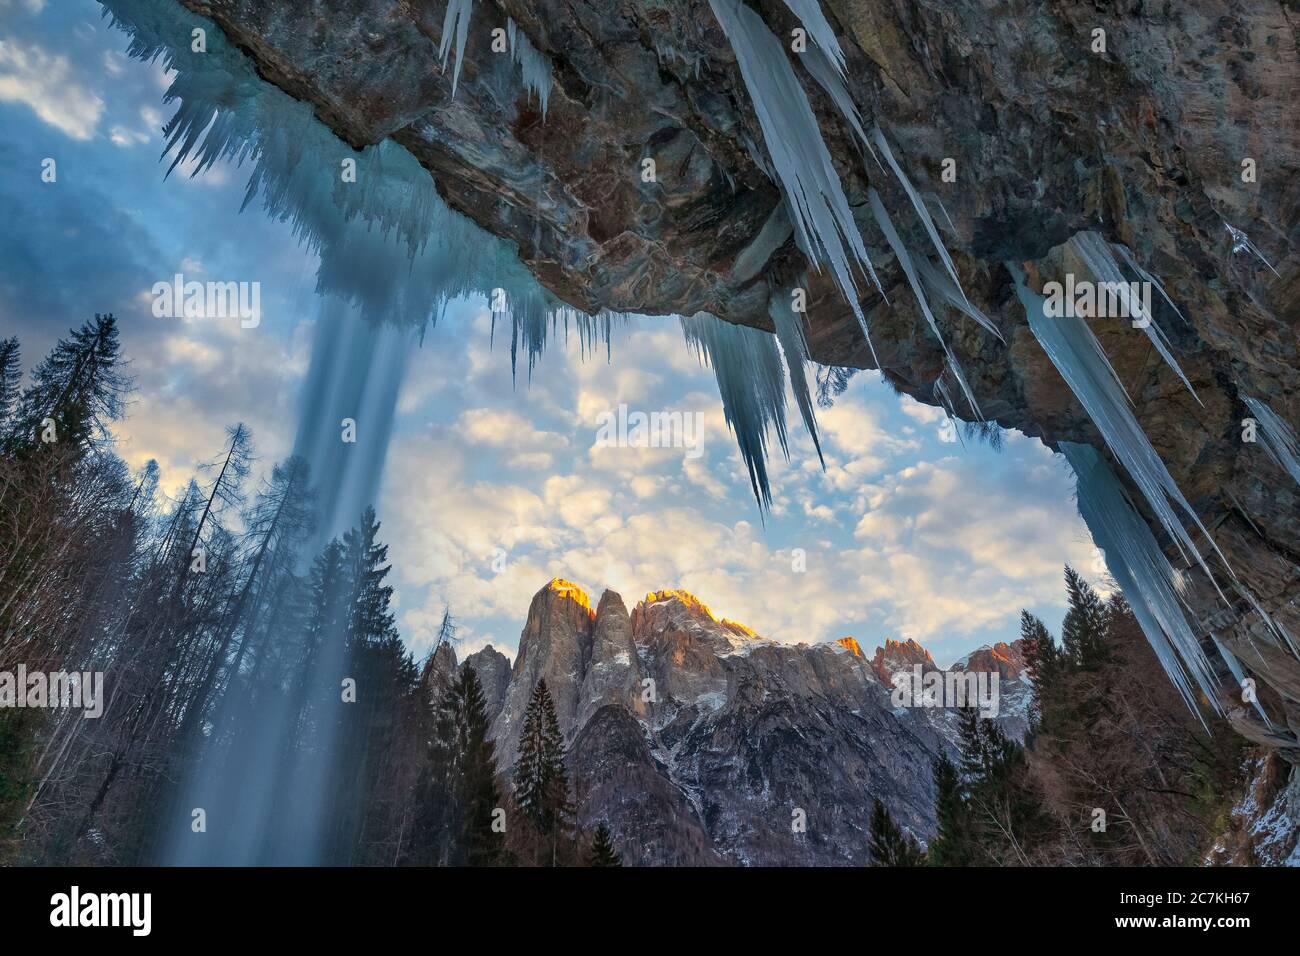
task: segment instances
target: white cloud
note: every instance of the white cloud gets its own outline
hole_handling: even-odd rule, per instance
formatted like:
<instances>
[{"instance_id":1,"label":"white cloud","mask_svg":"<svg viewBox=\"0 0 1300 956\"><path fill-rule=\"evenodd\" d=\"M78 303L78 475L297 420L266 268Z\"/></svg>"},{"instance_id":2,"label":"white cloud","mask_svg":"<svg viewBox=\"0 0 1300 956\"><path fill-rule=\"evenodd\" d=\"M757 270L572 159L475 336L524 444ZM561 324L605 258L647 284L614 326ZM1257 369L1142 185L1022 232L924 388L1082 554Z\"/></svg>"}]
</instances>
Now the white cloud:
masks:
<instances>
[{"instance_id":1,"label":"white cloud","mask_svg":"<svg viewBox=\"0 0 1300 956\"><path fill-rule=\"evenodd\" d=\"M1086 565L1091 546L1071 506L1068 478L1039 442L1010 437L1003 455L940 444L930 430L942 414L898 397L869 376L819 417L827 467L823 472L807 435L792 415L789 463L777 452L769 463L775 502L766 528L757 521L747 473L723 416L711 370L700 368L671 325L655 319L615 340L615 366L580 362L575 348L549 348L526 388L511 387L508 362L486 351L487 316L475 313L453 335L440 328L435 369L456 367L455 387L427 386L427 409L404 408L404 413L427 418L437 412L450 420L398 438L391 455L381 508L398 585L412 595L400 622L414 649L428 645L446 601L476 639L489 633L500 648L513 648L533 594L556 574L577 581L596 599L605 587L617 590L631 606L649 590L682 586L717 612L780 641L821 641L853 633L870 647L885 637L914 637L955 658L984 640L1015 637L1020 608L1060 606L1062 561ZM623 401L643 410L699 411L704 417L702 456L686 459L682 449L594 447L594 415ZM806 571L792 567L793 548L804 549Z\"/></svg>"},{"instance_id":2,"label":"white cloud","mask_svg":"<svg viewBox=\"0 0 1300 956\"><path fill-rule=\"evenodd\" d=\"M104 101L88 87L77 81L67 58L49 53L38 45L30 43L20 46L12 40L0 40L0 101L18 102L29 106L41 120L74 139L87 140L94 135L104 108Z\"/></svg>"}]
</instances>

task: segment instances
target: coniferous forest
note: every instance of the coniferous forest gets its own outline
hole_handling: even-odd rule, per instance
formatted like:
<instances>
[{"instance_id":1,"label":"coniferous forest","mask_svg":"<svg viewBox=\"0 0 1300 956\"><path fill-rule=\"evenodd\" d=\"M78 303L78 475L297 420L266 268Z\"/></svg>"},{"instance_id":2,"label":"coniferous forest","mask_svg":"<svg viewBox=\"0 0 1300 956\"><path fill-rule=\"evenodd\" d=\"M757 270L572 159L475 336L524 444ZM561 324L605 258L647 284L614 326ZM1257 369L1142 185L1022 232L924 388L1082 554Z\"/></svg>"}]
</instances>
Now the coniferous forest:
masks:
<instances>
[{"instance_id":1,"label":"coniferous forest","mask_svg":"<svg viewBox=\"0 0 1300 956\"><path fill-rule=\"evenodd\" d=\"M356 516L356 526L311 555L312 478L299 458L277 463L259 488L247 481L257 452L252 434L239 423L177 501L158 494L156 467L132 475L114 452L110 429L129 405L131 388L112 315L99 315L69 333L20 385L18 340L0 342L0 521L0 670L103 672L108 675L103 715L94 720L68 709L0 708L0 864L148 864L168 860L166 820L187 813L181 802L198 764L218 764L259 734L272 709L290 706L294 730L275 758L283 766L317 759L321 740L331 740L325 784L328 838L323 861L338 865L572 865L617 862L608 831L582 833L572 824L571 787L553 706L544 682L536 688L512 781L499 774L477 676L466 667L436 700L422 691L421 674L393 623L386 547L373 509ZM329 640L341 643L348 680L328 696L312 692L304 676ZM455 623L444 617L443 640L451 640Z\"/></svg>"}]
</instances>

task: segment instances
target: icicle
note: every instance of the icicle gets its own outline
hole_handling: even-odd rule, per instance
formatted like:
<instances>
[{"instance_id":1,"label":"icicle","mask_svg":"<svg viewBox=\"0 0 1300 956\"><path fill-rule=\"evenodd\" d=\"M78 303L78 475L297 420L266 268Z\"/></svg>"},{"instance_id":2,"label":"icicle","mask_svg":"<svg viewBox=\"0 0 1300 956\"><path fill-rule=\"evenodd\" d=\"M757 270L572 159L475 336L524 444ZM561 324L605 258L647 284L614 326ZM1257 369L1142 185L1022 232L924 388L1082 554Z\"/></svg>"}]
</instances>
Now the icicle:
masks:
<instances>
[{"instance_id":1,"label":"icicle","mask_svg":"<svg viewBox=\"0 0 1300 956\"><path fill-rule=\"evenodd\" d=\"M955 235L957 232L956 228L941 199L933 193L928 193L924 198L931 200L937 205L948 227L950 233Z\"/></svg>"},{"instance_id":2,"label":"icicle","mask_svg":"<svg viewBox=\"0 0 1300 956\"><path fill-rule=\"evenodd\" d=\"M1266 452L1280 468L1289 473L1300 485L1300 452L1298 448L1296 436L1287 423L1262 401L1243 394L1242 399L1258 423L1263 446Z\"/></svg>"},{"instance_id":3,"label":"icicle","mask_svg":"<svg viewBox=\"0 0 1300 956\"><path fill-rule=\"evenodd\" d=\"M774 336L760 330L723 321L707 313L698 313L691 317L681 317L682 332L702 363L713 368L718 385L727 424L734 434L748 470L752 488L761 509L770 509L771 497L766 461L769 428L774 430L783 452L789 457L785 417L785 389L784 372Z\"/></svg>"},{"instance_id":4,"label":"icicle","mask_svg":"<svg viewBox=\"0 0 1300 956\"><path fill-rule=\"evenodd\" d=\"M1198 562L1222 597L1222 592L1175 510L1174 505L1191 519L1232 574L1231 568L1198 517L1177 486L1129 408L1129 402L1110 363L1087 324L1075 315L1049 319L1044 310L1045 300L1026 286L1024 272L1016 263L1006 263L1028 318L1031 331L1091 418L1116 458L1123 464L1164 529L1186 559Z\"/></svg>"},{"instance_id":5,"label":"icicle","mask_svg":"<svg viewBox=\"0 0 1300 956\"><path fill-rule=\"evenodd\" d=\"M736 0L710 0L710 6L732 47L756 113L775 172L789 205L800 246L818 269L828 263L837 284L856 317L879 366L860 304L853 272L854 264L868 275L879 290L880 286L806 95L796 77L782 45L755 11Z\"/></svg>"},{"instance_id":6,"label":"icicle","mask_svg":"<svg viewBox=\"0 0 1300 956\"><path fill-rule=\"evenodd\" d=\"M442 68L445 71L454 41L456 60L453 76L453 86L452 93L454 98L456 92L459 74L462 66L469 25L471 18L473 0L448 0L448 5L443 24L439 50Z\"/></svg>"},{"instance_id":7,"label":"icicle","mask_svg":"<svg viewBox=\"0 0 1300 956\"><path fill-rule=\"evenodd\" d=\"M844 55L833 29L823 13L817 0L785 0L785 4L800 21L811 38L840 76L844 75L847 68Z\"/></svg>"},{"instance_id":8,"label":"icicle","mask_svg":"<svg viewBox=\"0 0 1300 956\"><path fill-rule=\"evenodd\" d=\"M1263 262L1274 274L1280 278L1280 274L1249 238L1245 232L1225 222L1225 228L1232 240L1232 252L1234 256L1243 251L1247 251L1253 254Z\"/></svg>"},{"instance_id":9,"label":"icicle","mask_svg":"<svg viewBox=\"0 0 1300 956\"><path fill-rule=\"evenodd\" d=\"M771 257L790 237L793 231L793 225L790 218L787 204L783 197L776 205L753 240L735 257L730 276L731 283L742 285L756 277Z\"/></svg>"},{"instance_id":10,"label":"icicle","mask_svg":"<svg viewBox=\"0 0 1300 956\"><path fill-rule=\"evenodd\" d=\"M1279 622L1275 621L1249 589L1240 584L1235 587L1239 594L1244 597L1265 624L1291 651L1294 657L1300 658L1300 649L1286 628Z\"/></svg>"},{"instance_id":11,"label":"icicle","mask_svg":"<svg viewBox=\"0 0 1300 956\"><path fill-rule=\"evenodd\" d=\"M927 323L943 349L948 365L976 416L983 418L977 402L963 374L960 366L944 338L930 309L927 298L909 253L898 234L874 186L868 189L868 203L870 208L907 278Z\"/></svg>"},{"instance_id":12,"label":"icicle","mask_svg":"<svg viewBox=\"0 0 1300 956\"><path fill-rule=\"evenodd\" d=\"M1255 533L1260 536L1264 536L1241 504L1229 489L1225 487L1222 490L1234 507Z\"/></svg>"},{"instance_id":13,"label":"icicle","mask_svg":"<svg viewBox=\"0 0 1300 956\"><path fill-rule=\"evenodd\" d=\"M512 58L521 66L522 80L526 89L538 95L544 119L546 114L550 92L553 84L551 60L535 48L525 33L517 27L513 19L507 18L507 31Z\"/></svg>"},{"instance_id":14,"label":"icicle","mask_svg":"<svg viewBox=\"0 0 1300 956\"><path fill-rule=\"evenodd\" d=\"M912 261L918 275L930 294L944 301L950 306L966 315L995 336L1005 345L1005 340L996 325L979 309L964 296L947 274L934 267L926 257L918 256Z\"/></svg>"},{"instance_id":15,"label":"icicle","mask_svg":"<svg viewBox=\"0 0 1300 956\"><path fill-rule=\"evenodd\" d=\"M1105 559L1108 570L1120 586L1155 654L1190 708L1197 713L1189 675L1217 712L1220 708L1214 689L1216 681L1211 667L1186 616L1178 591L1179 577L1107 463L1092 446L1062 441L1059 446L1077 477L1077 508Z\"/></svg>"},{"instance_id":16,"label":"icicle","mask_svg":"<svg viewBox=\"0 0 1300 956\"><path fill-rule=\"evenodd\" d=\"M768 312L775 325L777 339L783 352L791 389L798 405L804 424L812 438L821 464L825 469L825 462L820 443L815 417L815 412L806 373L808 349L801 316L791 306L792 298L789 292L775 292L769 299Z\"/></svg>"},{"instance_id":17,"label":"icicle","mask_svg":"<svg viewBox=\"0 0 1300 956\"><path fill-rule=\"evenodd\" d=\"M884 168L874 150L862 124L860 114L847 89L842 75L836 72L832 60L818 47L811 47L801 56L801 60L819 86L824 90L851 128L860 147L865 147L880 168Z\"/></svg>"},{"instance_id":18,"label":"icicle","mask_svg":"<svg viewBox=\"0 0 1300 956\"><path fill-rule=\"evenodd\" d=\"M941 240L933 221L921 197L896 160L879 126L872 128L872 138L908 195L934 246L964 300L965 296L953 262Z\"/></svg>"},{"instance_id":19,"label":"icicle","mask_svg":"<svg viewBox=\"0 0 1300 956\"><path fill-rule=\"evenodd\" d=\"M1239 686L1244 687L1246 679L1245 673L1236 657L1223 644L1215 634L1211 633L1211 638L1216 647ZM1256 710L1267 725L1272 727L1273 723L1264 711L1256 695L1252 695L1252 703Z\"/></svg>"},{"instance_id":20,"label":"icicle","mask_svg":"<svg viewBox=\"0 0 1300 956\"><path fill-rule=\"evenodd\" d=\"M932 392L945 414L948 422L954 434L965 448L965 441L955 415L953 399L941 373L935 380L932 387Z\"/></svg>"},{"instance_id":21,"label":"icicle","mask_svg":"<svg viewBox=\"0 0 1300 956\"><path fill-rule=\"evenodd\" d=\"M1124 311L1137 322L1137 327L1141 328L1170 368L1176 373L1199 404L1203 404L1171 352L1166 337L1150 312L1143 304L1140 297L1133 296L1130 284L1125 280L1110 246L1097 232L1085 231L1076 234L1069 240L1069 245L1099 283L1103 283L1115 292Z\"/></svg>"},{"instance_id":22,"label":"icicle","mask_svg":"<svg viewBox=\"0 0 1300 956\"><path fill-rule=\"evenodd\" d=\"M294 236L319 259L316 290L355 304L369 321L416 325L435 322L450 299L503 292L512 326L512 356L522 347L528 353L530 369L543 348L553 317L576 325L584 337L584 353L590 342L603 338L608 355L612 314L583 316L556 302L522 263L513 244L492 236L444 203L428 171L406 150L389 139L360 151L351 150L313 116L312 109L259 78L250 61L212 23L176 5L137 0L104 0L105 16L130 35L130 55L149 60L160 58L174 76L163 101L179 104L165 131L164 159L170 156L172 168L193 163L192 175L198 175L217 162L252 163L243 206L259 198L268 216L291 224ZM525 78L545 98L549 88L549 66L521 33L515 33L515 54L525 66ZM320 174L320 162L336 163L344 157L356 163L355 183ZM187 40L194 25L208 29L207 53L193 53ZM471 3L456 15L457 32L468 19ZM393 255L392 243L403 243L405 256ZM448 25L443 39L451 44L454 31ZM535 75L546 65L544 80Z\"/></svg>"},{"instance_id":23,"label":"icicle","mask_svg":"<svg viewBox=\"0 0 1300 956\"><path fill-rule=\"evenodd\" d=\"M1137 262L1135 257L1129 248L1121 243L1112 244L1111 248L1119 254L1129 268L1143 280L1151 284L1161 295L1168 304L1185 324L1190 324L1169 295L1161 281Z\"/></svg>"}]
</instances>

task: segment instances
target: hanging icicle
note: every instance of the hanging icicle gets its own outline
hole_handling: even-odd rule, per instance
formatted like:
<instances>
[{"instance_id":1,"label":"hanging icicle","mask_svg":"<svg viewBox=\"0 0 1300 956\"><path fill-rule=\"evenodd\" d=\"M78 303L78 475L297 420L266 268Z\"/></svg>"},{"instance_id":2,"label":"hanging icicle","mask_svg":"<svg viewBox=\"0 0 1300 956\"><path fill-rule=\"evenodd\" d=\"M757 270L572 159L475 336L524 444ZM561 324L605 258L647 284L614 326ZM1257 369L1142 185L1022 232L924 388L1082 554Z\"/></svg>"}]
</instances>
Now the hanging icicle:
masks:
<instances>
[{"instance_id":1,"label":"hanging icicle","mask_svg":"<svg viewBox=\"0 0 1300 956\"><path fill-rule=\"evenodd\" d=\"M1127 266L1142 280L1151 284L1185 324L1190 324L1176 304L1169 295L1160 279L1145 269L1136 259L1131 250L1122 243L1115 243L1110 246L1124 261Z\"/></svg>"},{"instance_id":2,"label":"hanging icicle","mask_svg":"<svg viewBox=\"0 0 1300 956\"><path fill-rule=\"evenodd\" d=\"M857 319L878 364L858 298L854 267L869 276L879 290L880 286L812 109L781 44L754 10L737 0L710 0L710 6L732 47L756 113L776 177L783 190L794 221L798 243L817 269L828 264L836 283Z\"/></svg>"},{"instance_id":3,"label":"hanging icicle","mask_svg":"<svg viewBox=\"0 0 1300 956\"><path fill-rule=\"evenodd\" d=\"M785 4L800 21L818 48L823 52L840 76L844 76L847 68L844 54L832 27L822 11L817 0L784 0Z\"/></svg>"},{"instance_id":4,"label":"hanging icicle","mask_svg":"<svg viewBox=\"0 0 1300 956\"><path fill-rule=\"evenodd\" d=\"M761 509L770 509L771 495L766 463L769 428L774 431L783 453L788 457L788 445L785 415L785 376L775 337L760 330L723 321L708 313L698 313L690 317L681 317L682 332L702 364L712 367L717 381L727 424L734 434L749 473L752 489Z\"/></svg>"},{"instance_id":5,"label":"hanging icicle","mask_svg":"<svg viewBox=\"0 0 1300 956\"><path fill-rule=\"evenodd\" d=\"M784 292L774 291L769 300L768 312L774 323L777 338L785 360L791 390L799 407L802 419L813 441L821 464L825 469L825 461L820 444L812 397L807 377L808 347L801 314L796 312L791 305L793 298L788 290Z\"/></svg>"},{"instance_id":6,"label":"hanging icicle","mask_svg":"<svg viewBox=\"0 0 1300 956\"><path fill-rule=\"evenodd\" d=\"M1244 231L1224 222L1225 229L1229 234L1232 244L1232 252L1234 256L1245 250L1254 255L1268 267L1280 279L1280 275L1270 262L1262 253Z\"/></svg>"},{"instance_id":7,"label":"hanging icicle","mask_svg":"<svg viewBox=\"0 0 1300 956\"><path fill-rule=\"evenodd\" d=\"M1300 485L1300 448L1295 434L1287 423L1264 402L1243 394L1242 399L1258 424L1258 433L1266 452L1280 468L1288 473Z\"/></svg>"},{"instance_id":8,"label":"hanging icicle","mask_svg":"<svg viewBox=\"0 0 1300 956\"><path fill-rule=\"evenodd\" d=\"M878 124L872 130L871 137L902 185L927 232L935 249L961 295L966 298L953 262L941 240L932 218L921 197L898 163Z\"/></svg>"},{"instance_id":9,"label":"hanging icicle","mask_svg":"<svg viewBox=\"0 0 1300 956\"><path fill-rule=\"evenodd\" d=\"M1111 364L1087 324L1077 316L1047 317L1044 298L1028 288L1023 270L1016 263L1007 263L1033 334L1085 410L1118 460L1123 464L1163 528L1188 561L1196 560L1218 591L1217 581L1178 517L1179 511L1193 521L1232 575L1231 568L1161 460L1130 409L1130 403Z\"/></svg>"},{"instance_id":10,"label":"hanging icicle","mask_svg":"<svg viewBox=\"0 0 1300 956\"><path fill-rule=\"evenodd\" d=\"M131 36L130 54L146 60L161 59L173 78L163 100L178 107L165 129L164 158L198 176L217 162L252 165L243 206L259 199L268 216L291 224L295 237L319 259L316 290L355 304L367 320L417 326L435 322L450 299L480 295L492 302L493 320L509 318L512 328L512 366L522 348L532 369L551 329L577 327L586 347L601 339L609 351L608 334L616 314L584 315L556 301L521 262L515 245L488 233L443 202L430 175L410 153L390 139L356 152L313 116L312 109L258 77L249 59L212 26L205 54L192 51L186 38L194 24L211 24L180 7L139 0L104 0L105 16ZM535 51L522 32L515 31L513 48L528 85L545 103L550 87L549 62ZM442 39L449 45L467 24L473 4L453 0ZM320 175L320 162L351 164L350 175ZM403 244L405 256L391 254L394 241Z\"/></svg>"},{"instance_id":11,"label":"hanging icicle","mask_svg":"<svg viewBox=\"0 0 1300 956\"><path fill-rule=\"evenodd\" d=\"M448 5L444 18L439 49L442 68L446 70L447 62L454 45L456 60L454 69L452 95L455 96L459 74L461 70L471 17L473 0L448 0Z\"/></svg>"},{"instance_id":12,"label":"hanging icicle","mask_svg":"<svg viewBox=\"0 0 1300 956\"><path fill-rule=\"evenodd\" d=\"M1075 234L1069 241L1070 247L1092 274L1098 284L1097 300L1100 307L1101 289L1110 289L1124 314L1133 319L1135 327L1141 328L1167 364L1178 376L1199 404L1203 404L1170 350L1168 341L1156 321L1150 308L1124 278L1111 246L1097 232L1086 231ZM1143 269L1138 271L1140 276L1146 274ZM1130 254L1127 259L1132 262Z\"/></svg>"},{"instance_id":13,"label":"hanging icicle","mask_svg":"<svg viewBox=\"0 0 1300 956\"><path fill-rule=\"evenodd\" d=\"M967 316L995 336L1005 345L1005 340L1000 331L988 316L966 298L946 273L938 269L925 256L916 256L913 260L913 264L920 279L929 293Z\"/></svg>"},{"instance_id":14,"label":"hanging icicle","mask_svg":"<svg viewBox=\"0 0 1300 956\"><path fill-rule=\"evenodd\" d=\"M517 27L513 19L507 18L507 32L512 59L521 67L522 80L526 89L538 96L544 119L553 83L553 69L550 59L535 48L525 33Z\"/></svg>"},{"instance_id":15,"label":"hanging icicle","mask_svg":"<svg viewBox=\"0 0 1300 956\"><path fill-rule=\"evenodd\" d=\"M1246 683L1246 675L1239 661L1215 635L1211 633L1211 638L1216 648L1227 665L1238 685L1244 687ZM1267 726L1272 727L1273 723L1263 709L1256 695L1251 694L1251 701L1255 709Z\"/></svg>"},{"instance_id":16,"label":"hanging icicle","mask_svg":"<svg viewBox=\"0 0 1300 956\"><path fill-rule=\"evenodd\" d=\"M941 408L944 412L948 423L954 434L965 448L965 441L955 415L953 399L941 373L935 380L932 387L932 394L939 403Z\"/></svg>"},{"instance_id":17,"label":"hanging icicle","mask_svg":"<svg viewBox=\"0 0 1300 956\"><path fill-rule=\"evenodd\" d=\"M1108 570L1120 586L1155 654L1190 708L1198 713L1191 683L1194 682L1217 712L1220 708L1215 691L1216 677L1186 616L1180 594L1180 575L1168 560L1106 461L1091 446L1061 441L1060 448L1077 477L1077 508L1105 559Z\"/></svg>"},{"instance_id":18,"label":"hanging icicle","mask_svg":"<svg viewBox=\"0 0 1300 956\"><path fill-rule=\"evenodd\" d=\"M899 236L876 190L868 188L868 203L872 213L906 276L928 325L943 349L948 367L960 386L974 414L982 420L983 416L958 362L952 353L935 320L909 252Z\"/></svg>"}]
</instances>

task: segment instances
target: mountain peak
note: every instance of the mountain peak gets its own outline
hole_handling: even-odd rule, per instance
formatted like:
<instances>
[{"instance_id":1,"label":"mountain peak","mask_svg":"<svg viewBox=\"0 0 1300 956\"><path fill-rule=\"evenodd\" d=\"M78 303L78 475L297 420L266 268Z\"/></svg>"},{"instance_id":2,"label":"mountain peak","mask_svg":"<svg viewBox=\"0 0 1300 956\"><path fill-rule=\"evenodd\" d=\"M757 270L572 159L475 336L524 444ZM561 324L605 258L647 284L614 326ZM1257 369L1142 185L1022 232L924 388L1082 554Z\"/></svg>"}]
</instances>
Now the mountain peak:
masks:
<instances>
[{"instance_id":1,"label":"mountain peak","mask_svg":"<svg viewBox=\"0 0 1300 956\"><path fill-rule=\"evenodd\" d=\"M743 627L743 625L736 625L732 622L719 622L710 609L701 601L691 593L681 589L666 589L647 593L642 604L647 605L670 601L681 605L689 610L701 614L714 622L730 624L734 627Z\"/></svg>"},{"instance_id":2,"label":"mountain peak","mask_svg":"<svg viewBox=\"0 0 1300 956\"><path fill-rule=\"evenodd\" d=\"M594 612L587 594L580 586L571 581L557 576L552 579L539 593L549 592L561 597L567 597L577 603L594 616Z\"/></svg>"},{"instance_id":3,"label":"mountain peak","mask_svg":"<svg viewBox=\"0 0 1300 956\"><path fill-rule=\"evenodd\" d=\"M871 664L872 668L884 683L890 684L894 673L912 668L915 664L920 664L924 667L937 668L930 652L914 640L898 641L886 639L884 647L877 647Z\"/></svg>"},{"instance_id":4,"label":"mountain peak","mask_svg":"<svg viewBox=\"0 0 1300 956\"><path fill-rule=\"evenodd\" d=\"M862 651L856 639L851 636L846 636L835 641L834 645L844 648L850 652L855 657L864 657Z\"/></svg>"},{"instance_id":5,"label":"mountain peak","mask_svg":"<svg viewBox=\"0 0 1300 956\"><path fill-rule=\"evenodd\" d=\"M1026 665L1024 657L1024 639L1017 639L1009 644L1004 641L978 648L954 664L952 668L973 671L997 672L1005 679L1012 679L1020 676Z\"/></svg>"}]
</instances>

